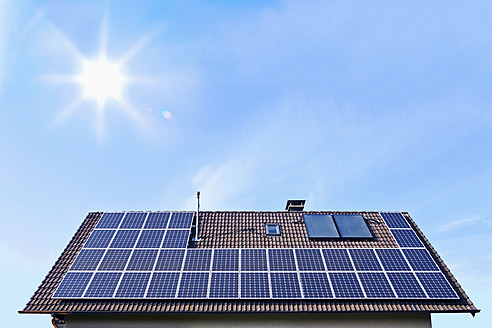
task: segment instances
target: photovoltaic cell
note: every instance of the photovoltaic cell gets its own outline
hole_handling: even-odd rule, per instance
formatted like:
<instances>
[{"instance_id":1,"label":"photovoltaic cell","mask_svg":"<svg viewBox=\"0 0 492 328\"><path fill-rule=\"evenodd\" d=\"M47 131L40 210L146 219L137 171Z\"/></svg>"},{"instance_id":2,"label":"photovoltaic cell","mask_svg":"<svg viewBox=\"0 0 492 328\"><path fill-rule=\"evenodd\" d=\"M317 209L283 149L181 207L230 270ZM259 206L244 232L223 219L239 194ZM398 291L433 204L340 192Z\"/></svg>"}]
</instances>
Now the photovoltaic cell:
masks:
<instances>
[{"instance_id":1,"label":"photovoltaic cell","mask_svg":"<svg viewBox=\"0 0 492 328\"><path fill-rule=\"evenodd\" d=\"M186 230L167 230L166 234L165 236L161 247L164 248L186 248L188 244L188 242L190 231Z\"/></svg>"},{"instance_id":2,"label":"photovoltaic cell","mask_svg":"<svg viewBox=\"0 0 492 328\"><path fill-rule=\"evenodd\" d=\"M210 270L212 254L212 250L208 249L188 249L186 255L185 261L183 269L185 271L208 271Z\"/></svg>"},{"instance_id":3,"label":"photovoltaic cell","mask_svg":"<svg viewBox=\"0 0 492 328\"><path fill-rule=\"evenodd\" d=\"M140 232L140 230L118 230L112 242L111 243L110 248L133 248L138 237Z\"/></svg>"},{"instance_id":4,"label":"photovoltaic cell","mask_svg":"<svg viewBox=\"0 0 492 328\"><path fill-rule=\"evenodd\" d=\"M106 248L109 244L114 235L116 230L94 230L87 241L84 246L84 248Z\"/></svg>"},{"instance_id":5,"label":"photovoltaic cell","mask_svg":"<svg viewBox=\"0 0 492 328\"><path fill-rule=\"evenodd\" d=\"M389 228L411 228L410 224L408 222L401 213L380 213L386 224Z\"/></svg>"},{"instance_id":6,"label":"photovoltaic cell","mask_svg":"<svg viewBox=\"0 0 492 328\"><path fill-rule=\"evenodd\" d=\"M180 274L176 272L167 272L165 273L153 273L151 281L147 293L146 298L175 298L178 283Z\"/></svg>"},{"instance_id":7,"label":"photovoltaic cell","mask_svg":"<svg viewBox=\"0 0 492 328\"><path fill-rule=\"evenodd\" d=\"M418 248L420 249L402 249L403 253L410 264L413 270L418 271L439 271L439 269L434 261L429 254L426 249Z\"/></svg>"},{"instance_id":8,"label":"photovoltaic cell","mask_svg":"<svg viewBox=\"0 0 492 328\"><path fill-rule=\"evenodd\" d=\"M340 298L363 298L364 296L360 285L355 274L356 273L334 272L329 274L335 296L335 297Z\"/></svg>"},{"instance_id":9,"label":"photovoltaic cell","mask_svg":"<svg viewBox=\"0 0 492 328\"><path fill-rule=\"evenodd\" d=\"M121 271L125 268L131 253L131 250L109 249L104 256L98 268L98 271Z\"/></svg>"},{"instance_id":10,"label":"photovoltaic cell","mask_svg":"<svg viewBox=\"0 0 492 328\"><path fill-rule=\"evenodd\" d=\"M353 271L354 269L350 260L348 253L346 249L323 249L323 254L328 271Z\"/></svg>"},{"instance_id":11,"label":"photovoltaic cell","mask_svg":"<svg viewBox=\"0 0 492 328\"><path fill-rule=\"evenodd\" d=\"M128 298L143 298L150 278L151 272L137 273L130 273L126 272L123 276L116 292L115 297Z\"/></svg>"},{"instance_id":12,"label":"photovoltaic cell","mask_svg":"<svg viewBox=\"0 0 492 328\"><path fill-rule=\"evenodd\" d=\"M117 229L124 215L124 213L103 213L101 217L101 218L96 226L96 229Z\"/></svg>"},{"instance_id":13,"label":"photovoltaic cell","mask_svg":"<svg viewBox=\"0 0 492 328\"><path fill-rule=\"evenodd\" d=\"M327 274L324 272L304 273L300 273L300 279L303 291L304 298L331 298L333 297L330 286L329 280Z\"/></svg>"},{"instance_id":14,"label":"photovoltaic cell","mask_svg":"<svg viewBox=\"0 0 492 328\"><path fill-rule=\"evenodd\" d=\"M212 270L215 271L239 271L239 249L214 249L213 261Z\"/></svg>"},{"instance_id":15,"label":"photovoltaic cell","mask_svg":"<svg viewBox=\"0 0 492 328\"><path fill-rule=\"evenodd\" d=\"M323 260L319 249L295 249L295 253L297 260L298 267L300 271L325 271Z\"/></svg>"},{"instance_id":16,"label":"photovoltaic cell","mask_svg":"<svg viewBox=\"0 0 492 328\"><path fill-rule=\"evenodd\" d=\"M91 278L93 273L85 272L82 273L68 272L63 279L61 283L55 292L53 296L55 298L81 298L84 291Z\"/></svg>"},{"instance_id":17,"label":"photovoltaic cell","mask_svg":"<svg viewBox=\"0 0 492 328\"><path fill-rule=\"evenodd\" d=\"M241 271L267 271L267 258L265 249L241 249Z\"/></svg>"},{"instance_id":18,"label":"photovoltaic cell","mask_svg":"<svg viewBox=\"0 0 492 328\"><path fill-rule=\"evenodd\" d=\"M209 277L209 273L197 272L183 272L181 278L178 294L178 298L206 298L207 294L208 283Z\"/></svg>"},{"instance_id":19,"label":"photovoltaic cell","mask_svg":"<svg viewBox=\"0 0 492 328\"><path fill-rule=\"evenodd\" d=\"M300 288L297 273L270 273L271 280L272 296L274 298L301 298L302 294Z\"/></svg>"},{"instance_id":20,"label":"photovoltaic cell","mask_svg":"<svg viewBox=\"0 0 492 328\"><path fill-rule=\"evenodd\" d=\"M250 272L246 273L242 272L241 275L241 298L245 299L250 298L270 298L269 284L268 277L268 273L264 272Z\"/></svg>"},{"instance_id":21,"label":"photovoltaic cell","mask_svg":"<svg viewBox=\"0 0 492 328\"><path fill-rule=\"evenodd\" d=\"M147 229L165 229L167 226L170 214L168 213L156 212L152 212L148 215L144 228Z\"/></svg>"},{"instance_id":22,"label":"photovoltaic cell","mask_svg":"<svg viewBox=\"0 0 492 328\"><path fill-rule=\"evenodd\" d=\"M70 270L89 271L94 271L97 267L104 254L105 250L101 249L82 249L75 260L70 269Z\"/></svg>"},{"instance_id":23,"label":"photovoltaic cell","mask_svg":"<svg viewBox=\"0 0 492 328\"><path fill-rule=\"evenodd\" d=\"M296 268L293 249L269 249L268 254L270 267L270 271L296 271Z\"/></svg>"},{"instance_id":24,"label":"photovoltaic cell","mask_svg":"<svg viewBox=\"0 0 492 328\"><path fill-rule=\"evenodd\" d=\"M391 287L389 282L384 273L376 273L378 272L372 273L358 273L359 278L363 288L368 298L394 298L396 297Z\"/></svg>"},{"instance_id":25,"label":"photovoltaic cell","mask_svg":"<svg viewBox=\"0 0 492 328\"><path fill-rule=\"evenodd\" d=\"M357 271L383 271L374 252L372 249L350 249L349 251L353 261L355 267Z\"/></svg>"},{"instance_id":26,"label":"photovoltaic cell","mask_svg":"<svg viewBox=\"0 0 492 328\"><path fill-rule=\"evenodd\" d=\"M91 282L84 295L84 298L111 298L113 295L122 274L123 273L110 273L106 272L102 273L100 272L96 272Z\"/></svg>"},{"instance_id":27,"label":"photovoltaic cell","mask_svg":"<svg viewBox=\"0 0 492 328\"><path fill-rule=\"evenodd\" d=\"M146 249L137 249L133 251L133 252L127 267L126 270L131 271L152 271L153 267L158 254L158 250L150 249L152 250Z\"/></svg>"},{"instance_id":28,"label":"photovoltaic cell","mask_svg":"<svg viewBox=\"0 0 492 328\"><path fill-rule=\"evenodd\" d=\"M165 230L143 230L138 240L136 247L139 248L159 248L162 242L163 237L165 232Z\"/></svg>"},{"instance_id":29,"label":"photovoltaic cell","mask_svg":"<svg viewBox=\"0 0 492 328\"><path fill-rule=\"evenodd\" d=\"M184 249L161 249L154 270L157 271L180 271L182 267L185 251Z\"/></svg>"},{"instance_id":30,"label":"photovoltaic cell","mask_svg":"<svg viewBox=\"0 0 492 328\"><path fill-rule=\"evenodd\" d=\"M141 229L143 226L147 213L127 213L123 220L121 224L120 229Z\"/></svg>"},{"instance_id":31,"label":"photovoltaic cell","mask_svg":"<svg viewBox=\"0 0 492 328\"><path fill-rule=\"evenodd\" d=\"M453 299L458 298L456 293L445 278L440 272L432 273L428 272L416 273L416 274L420 282L424 288L430 298L445 299Z\"/></svg>"},{"instance_id":32,"label":"photovoltaic cell","mask_svg":"<svg viewBox=\"0 0 492 328\"><path fill-rule=\"evenodd\" d=\"M380 260L383 267L386 271L411 271L405 260L402 254L399 249L376 249L376 252Z\"/></svg>"},{"instance_id":33,"label":"photovoltaic cell","mask_svg":"<svg viewBox=\"0 0 492 328\"><path fill-rule=\"evenodd\" d=\"M415 277L412 273L392 273L388 273L388 277L393 287L399 298L426 298L426 296L422 289L418 283Z\"/></svg>"},{"instance_id":34,"label":"photovoltaic cell","mask_svg":"<svg viewBox=\"0 0 492 328\"><path fill-rule=\"evenodd\" d=\"M400 247L423 247L422 243L413 230L409 229L402 230L396 229L392 229L391 231L396 240Z\"/></svg>"},{"instance_id":35,"label":"photovoltaic cell","mask_svg":"<svg viewBox=\"0 0 492 328\"><path fill-rule=\"evenodd\" d=\"M223 272L213 272L211 276L209 298L238 298L239 290L238 291L239 281L239 273Z\"/></svg>"},{"instance_id":36,"label":"photovoltaic cell","mask_svg":"<svg viewBox=\"0 0 492 328\"><path fill-rule=\"evenodd\" d=\"M171 229L190 229L191 226L194 213L173 212L172 216L171 216L168 228Z\"/></svg>"}]
</instances>

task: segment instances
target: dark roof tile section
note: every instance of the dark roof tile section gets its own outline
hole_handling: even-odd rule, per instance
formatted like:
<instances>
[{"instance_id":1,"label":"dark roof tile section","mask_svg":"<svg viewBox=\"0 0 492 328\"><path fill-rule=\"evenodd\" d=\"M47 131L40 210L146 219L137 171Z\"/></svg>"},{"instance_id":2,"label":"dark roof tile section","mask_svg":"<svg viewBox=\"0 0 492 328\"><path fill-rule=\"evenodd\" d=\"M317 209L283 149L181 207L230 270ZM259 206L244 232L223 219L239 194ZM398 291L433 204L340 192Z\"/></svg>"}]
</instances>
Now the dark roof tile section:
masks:
<instances>
[{"instance_id":1,"label":"dark roof tile section","mask_svg":"<svg viewBox=\"0 0 492 328\"><path fill-rule=\"evenodd\" d=\"M403 213L460 296L459 300L306 300L144 300L68 300L52 299L51 297L101 216L101 212L89 214L24 309L20 313L168 313L206 313L239 312L259 313L264 312L464 312L475 313L479 311L471 302L449 270L417 226L407 213ZM200 212L200 236L204 239L194 247L205 248L273 248L277 247L316 248L329 248L354 247L361 248L398 247L390 232L377 212ZM308 238L303 222L292 222L301 220L303 214L360 214L367 218L371 218L381 222L369 221L370 227L376 237L374 240L358 241L313 241ZM264 226L267 222L281 223L282 237L265 237Z\"/></svg>"}]
</instances>

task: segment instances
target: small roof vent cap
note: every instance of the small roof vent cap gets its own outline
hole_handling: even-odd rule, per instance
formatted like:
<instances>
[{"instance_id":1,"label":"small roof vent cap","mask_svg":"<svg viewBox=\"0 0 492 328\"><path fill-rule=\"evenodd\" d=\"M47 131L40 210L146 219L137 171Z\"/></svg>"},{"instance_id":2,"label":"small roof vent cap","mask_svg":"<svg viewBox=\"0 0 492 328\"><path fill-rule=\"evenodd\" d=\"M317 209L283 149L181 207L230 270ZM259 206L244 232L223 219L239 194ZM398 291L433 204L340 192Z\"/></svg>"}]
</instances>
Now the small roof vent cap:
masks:
<instances>
[{"instance_id":1,"label":"small roof vent cap","mask_svg":"<svg viewBox=\"0 0 492 328\"><path fill-rule=\"evenodd\" d=\"M288 200L286 206L285 210L288 211L303 211L306 200Z\"/></svg>"}]
</instances>

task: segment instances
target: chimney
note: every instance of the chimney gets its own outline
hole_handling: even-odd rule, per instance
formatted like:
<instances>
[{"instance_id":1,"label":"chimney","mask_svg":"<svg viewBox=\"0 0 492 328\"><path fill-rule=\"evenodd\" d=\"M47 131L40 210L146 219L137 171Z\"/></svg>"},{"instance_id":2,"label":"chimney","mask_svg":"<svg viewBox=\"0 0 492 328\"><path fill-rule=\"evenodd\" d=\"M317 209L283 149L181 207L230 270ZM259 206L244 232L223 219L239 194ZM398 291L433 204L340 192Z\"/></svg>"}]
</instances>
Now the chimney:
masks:
<instances>
[{"instance_id":1,"label":"chimney","mask_svg":"<svg viewBox=\"0 0 492 328\"><path fill-rule=\"evenodd\" d=\"M286 206L285 210L288 211L303 211L305 202L305 200L288 200Z\"/></svg>"}]
</instances>

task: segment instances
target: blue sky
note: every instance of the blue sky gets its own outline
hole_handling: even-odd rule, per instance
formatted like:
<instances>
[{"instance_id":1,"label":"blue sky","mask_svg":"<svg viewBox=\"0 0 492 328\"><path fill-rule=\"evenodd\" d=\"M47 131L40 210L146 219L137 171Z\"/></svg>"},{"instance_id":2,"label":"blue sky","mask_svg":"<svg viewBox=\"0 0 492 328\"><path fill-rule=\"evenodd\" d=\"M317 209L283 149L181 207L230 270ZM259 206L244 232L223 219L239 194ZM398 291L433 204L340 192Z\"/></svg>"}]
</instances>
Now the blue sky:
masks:
<instances>
[{"instance_id":1,"label":"blue sky","mask_svg":"<svg viewBox=\"0 0 492 328\"><path fill-rule=\"evenodd\" d=\"M433 315L433 327L489 326L492 289L492 40L491 3L486 1L462 2L326 1L114 1L4 1L0 1L0 190L1 223L0 240L2 295L2 316L6 324L21 327L51 327L48 316L17 316L89 211L195 209L195 191L201 190L203 210L283 210L287 198L307 199L306 210L408 210L479 308L485 310L474 318L466 314ZM95 60L103 50L110 61L122 60L121 73L128 77L120 101L109 99L101 108L94 99L81 98L82 86L65 78L81 74L81 58Z\"/></svg>"}]
</instances>

